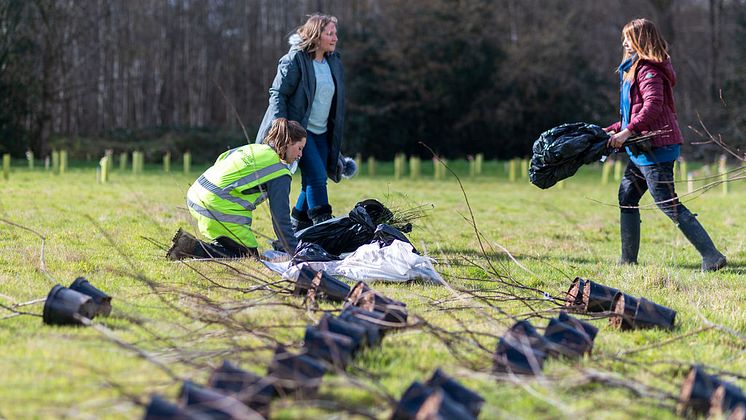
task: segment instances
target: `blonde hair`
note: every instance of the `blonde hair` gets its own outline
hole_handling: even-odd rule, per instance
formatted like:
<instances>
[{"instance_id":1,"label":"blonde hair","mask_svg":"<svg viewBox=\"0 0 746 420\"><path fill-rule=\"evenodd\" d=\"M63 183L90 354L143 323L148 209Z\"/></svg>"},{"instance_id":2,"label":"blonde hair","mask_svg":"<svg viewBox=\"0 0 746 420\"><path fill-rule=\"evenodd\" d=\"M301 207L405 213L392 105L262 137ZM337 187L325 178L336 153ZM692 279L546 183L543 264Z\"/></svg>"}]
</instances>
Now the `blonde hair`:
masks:
<instances>
[{"instance_id":1,"label":"blonde hair","mask_svg":"<svg viewBox=\"0 0 746 420\"><path fill-rule=\"evenodd\" d=\"M282 160L284 161L287 149L290 145L298 142L307 137L307 132L299 122L280 117L274 120L269 131L264 140L264 142L275 150Z\"/></svg>"},{"instance_id":2,"label":"blonde hair","mask_svg":"<svg viewBox=\"0 0 746 420\"><path fill-rule=\"evenodd\" d=\"M635 19L626 24L622 30L622 42L624 42L625 35L638 58L624 77L630 79L634 78L640 58L641 59L657 62L662 62L670 58L668 51L668 44L662 36L653 22L647 19L642 18ZM622 62L632 56L625 50Z\"/></svg>"},{"instance_id":3,"label":"blonde hair","mask_svg":"<svg viewBox=\"0 0 746 420\"><path fill-rule=\"evenodd\" d=\"M329 23L333 23L336 25L338 21L336 17L330 15L316 14L312 14L304 24L297 28L296 32L301 38L301 42L297 45L300 49L310 54L314 53L316 51L318 42L320 40L323 30Z\"/></svg>"}]
</instances>

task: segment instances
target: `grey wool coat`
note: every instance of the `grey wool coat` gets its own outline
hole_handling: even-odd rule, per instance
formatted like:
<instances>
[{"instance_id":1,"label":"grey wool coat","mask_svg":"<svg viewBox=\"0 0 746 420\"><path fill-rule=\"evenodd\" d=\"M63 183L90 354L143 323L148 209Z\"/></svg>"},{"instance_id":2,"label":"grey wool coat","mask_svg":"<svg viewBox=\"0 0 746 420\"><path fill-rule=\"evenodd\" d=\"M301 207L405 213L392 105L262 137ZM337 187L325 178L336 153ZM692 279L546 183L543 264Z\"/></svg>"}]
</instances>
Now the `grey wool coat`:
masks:
<instances>
[{"instance_id":1,"label":"grey wool coat","mask_svg":"<svg viewBox=\"0 0 746 420\"><path fill-rule=\"evenodd\" d=\"M289 41L291 46L289 52L279 60L277 73L269 90L269 104L258 131L256 139L256 143L262 143L275 119L281 117L297 121L306 129L315 93L316 83L314 68L310 54L299 49L297 45L300 41L300 36L292 35ZM327 137L330 151L326 164L327 176L335 182L339 182L340 178L337 169L344 129L345 97L343 70L339 53L336 51L326 56L335 85L335 91L327 125Z\"/></svg>"}]
</instances>

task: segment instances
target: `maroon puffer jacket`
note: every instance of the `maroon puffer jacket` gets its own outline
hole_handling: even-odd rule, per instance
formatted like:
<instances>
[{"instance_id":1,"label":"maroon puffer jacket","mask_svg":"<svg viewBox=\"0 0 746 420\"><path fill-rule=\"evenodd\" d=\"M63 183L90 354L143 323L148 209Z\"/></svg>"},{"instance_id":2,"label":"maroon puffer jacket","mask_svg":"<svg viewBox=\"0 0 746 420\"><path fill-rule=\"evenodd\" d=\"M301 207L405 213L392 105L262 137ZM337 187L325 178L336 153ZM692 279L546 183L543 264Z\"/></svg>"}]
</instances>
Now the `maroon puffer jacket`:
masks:
<instances>
[{"instance_id":1,"label":"maroon puffer jacket","mask_svg":"<svg viewBox=\"0 0 746 420\"><path fill-rule=\"evenodd\" d=\"M631 108L630 113L630 122L627 127L631 132L640 134L661 129L673 130L669 133L656 136L652 139L652 147L658 147L683 143L683 137L678 124L674 101L672 88L676 83L676 76L670 61L657 62L646 60L641 60L637 67L637 73L634 81L631 86L630 93ZM620 131L621 122L616 122L605 129L608 130Z\"/></svg>"}]
</instances>

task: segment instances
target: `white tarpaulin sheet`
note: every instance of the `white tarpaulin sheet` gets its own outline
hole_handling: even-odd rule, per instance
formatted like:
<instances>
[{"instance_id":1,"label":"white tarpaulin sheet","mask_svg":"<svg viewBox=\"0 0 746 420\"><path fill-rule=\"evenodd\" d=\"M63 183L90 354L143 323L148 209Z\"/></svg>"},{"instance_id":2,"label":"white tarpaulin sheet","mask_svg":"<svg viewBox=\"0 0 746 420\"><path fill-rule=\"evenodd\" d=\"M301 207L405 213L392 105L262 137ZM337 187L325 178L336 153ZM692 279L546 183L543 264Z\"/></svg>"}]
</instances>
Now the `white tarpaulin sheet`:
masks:
<instances>
[{"instance_id":1,"label":"white tarpaulin sheet","mask_svg":"<svg viewBox=\"0 0 746 420\"><path fill-rule=\"evenodd\" d=\"M301 263L307 264L315 270L322 270L331 275L343 276L352 280L369 282L374 281L403 282L413 280L419 280L437 283L442 282L442 277L434 270L431 258L422 256L412 252L413 248L409 243L394 240L391 245L381 248L377 243L362 245L354 252L342 260L337 261ZM282 274L283 278L294 281L298 278L299 266L290 266L290 262L278 262L262 261L266 266L274 271Z\"/></svg>"}]
</instances>

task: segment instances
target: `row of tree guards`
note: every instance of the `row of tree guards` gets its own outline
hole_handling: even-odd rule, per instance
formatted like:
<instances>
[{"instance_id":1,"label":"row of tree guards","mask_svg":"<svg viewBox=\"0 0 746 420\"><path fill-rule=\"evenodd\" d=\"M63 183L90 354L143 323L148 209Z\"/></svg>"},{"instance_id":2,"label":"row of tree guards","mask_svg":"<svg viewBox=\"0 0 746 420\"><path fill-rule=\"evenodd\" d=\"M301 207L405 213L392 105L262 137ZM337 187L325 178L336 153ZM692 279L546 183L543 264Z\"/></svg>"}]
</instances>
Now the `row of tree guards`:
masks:
<instances>
[{"instance_id":1,"label":"row of tree guards","mask_svg":"<svg viewBox=\"0 0 746 420\"><path fill-rule=\"evenodd\" d=\"M401 179L407 175L412 179L418 179L422 177L422 163L420 158L414 156L407 158L406 154L400 153L395 155L393 163L394 165L394 178ZM484 161L484 155L480 153L474 156L468 156L469 168L469 176L475 176L481 175ZM433 175L435 179L445 179L447 171L445 166L449 162L444 158L433 159ZM377 160L372 156L367 159L367 176L377 176ZM516 181L516 164L517 158L508 162L512 169L509 172L511 181ZM528 160L524 159L522 165L525 165L525 176L528 177ZM363 161L362 156L358 153L355 159L358 163Z\"/></svg>"},{"instance_id":2,"label":"row of tree guards","mask_svg":"<svg viewBox=\"0 0 746 420\"><path fill-rule=\"evenodd\" d=\"M113 154L108 153L103 156L99 162L99 166L97 169L97 178L99 182L104 183L108 182L114 163ZM133 151L132 156L131 170L133 174L142 174L144 170L144 153L141 151ZM189 174L191 170L191 152L185 152L182 158L182 167L184 174ZM128 170L129 165L127 152L119 153L119 171L123 173ZM163 172L167 173L171 173L171 152L166 152L162 158Z\"/></svg>"},{"instance_id":3,"label":"row of tree guards","mask_svg":"<svg viewBox=\"0 0 746 420\"><path fill-rule=\"evenodd\" d=\"M129 153L123 152L118 155L118 168L121 173L131 170L133 174L142 174L144 171L144 153L141 151L133 151L131 154L131 164ZM66 174L68 167L68 154L66 150L56 151L56 150L44 159L44 167L45 171L50 171L54 174ZM107 152L100 160L96 172L97 180L102 183L108 182L111 174L115 167L114 153ZM191 152L185 152L182 158L182 169L185 175L191 173ZM11 163L11 158L10 154L3 154L3 176L5 180L9 179ZM167 173L171 173L171 152L166 152L162 158L163 171ZM29 170L35 170L35 160L32 152L27 152L26 155Z\"/></svg>"},{"instance_id":4,"label":"row of tree guards","mask_svg":"<svg viewBox=\"0 0 746 420\"><path fill-rule=\"evenodd\" d=\"M412 179L423 179L421 158L412 156L408 157L404 154L397 154L394 158L394 179L401 179L408 177ZM706 165L698 171L690 171L686 160L682 158L676 161L674 173L677 181L686 181L687 192L693 192L695 188L695 178L711 177L710 165ZM142 174L144 169L144 153L140 151L132 151L130 164L129 153L123 152L118 155L118 170L123 173L129 170L134 174ZM505 162L505 171L510 182L515 182L519 179L528 180L529 159L512 159ZM64 174L68 167L68 154L66 150L55 151L44 159L44 168L55 174ZM618 182L622 177L623 161L608 159L603 164L601 174L601 185L608 185L611 177ZM100 159L97 174L98 182L107 183L115 166L113 153L108 152ZM480 153L467 158L470 178L483 175L484 155ZM725 156L721 156L717 164L717 176L721 182L723 194L727 194L729 190L727 161ZM433 159L433 176L435 180L446 179L448 159ZM368 176L377 176L378 162L373 156L367 158L366 172ZM8 181L11 165L11 154L3 154L3 178ZM191 152L185 152L182 157L182 169L184 174L189 174L191 170ZM170 174L172 157L171 152L166 152L162 158L163 171ZM28 169L34 170L35 162L33 152L27 152ZM557 183L559 189L564 188L564 180ZM364 162L359 153L356 157L357 162Z\"/></svg>"}]
</instances>

